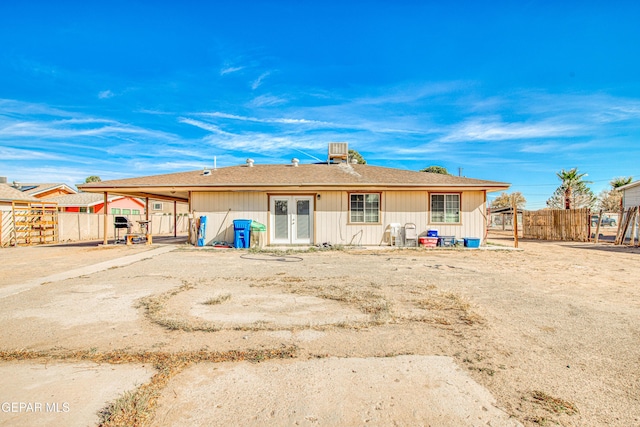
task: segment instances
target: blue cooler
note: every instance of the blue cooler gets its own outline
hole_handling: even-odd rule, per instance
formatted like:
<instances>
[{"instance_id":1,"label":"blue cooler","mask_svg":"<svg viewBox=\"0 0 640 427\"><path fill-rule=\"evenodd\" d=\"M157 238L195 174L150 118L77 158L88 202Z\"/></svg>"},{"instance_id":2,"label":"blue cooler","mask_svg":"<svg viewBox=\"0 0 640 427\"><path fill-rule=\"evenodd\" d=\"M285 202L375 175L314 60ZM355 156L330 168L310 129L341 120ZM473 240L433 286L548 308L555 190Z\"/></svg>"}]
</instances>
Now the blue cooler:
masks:
<instances>
[{"instance_id":1,"label":"blue cooler","mask_svg":"<svg viewBox=\"0 0 640 427\"><path fill-rule=\"evenodd\" d=\"M438 237L438 230L436 229L431 229L427 231L427 237Z\"/></svg>"},{"instance_id":2,"label":"blue cooler","mask_svg":"<svg viewBox=\"0 0 640 427\"><path fill-rule=\"evenodd\" d=\"M234 226L234 248L250 248L250 229L252 220L243 219L233 220Z\"/></svg>"},{"instance_id":3,"label":"blue cooler","mask_svg":"<svg viewBox=\"0 0 640 427\"><path fill-rule=\"evenodd\" d=\"M480 246L480 238L464 238L464 246L468 248L479 248Z\"/></svg>"}]
</instances>

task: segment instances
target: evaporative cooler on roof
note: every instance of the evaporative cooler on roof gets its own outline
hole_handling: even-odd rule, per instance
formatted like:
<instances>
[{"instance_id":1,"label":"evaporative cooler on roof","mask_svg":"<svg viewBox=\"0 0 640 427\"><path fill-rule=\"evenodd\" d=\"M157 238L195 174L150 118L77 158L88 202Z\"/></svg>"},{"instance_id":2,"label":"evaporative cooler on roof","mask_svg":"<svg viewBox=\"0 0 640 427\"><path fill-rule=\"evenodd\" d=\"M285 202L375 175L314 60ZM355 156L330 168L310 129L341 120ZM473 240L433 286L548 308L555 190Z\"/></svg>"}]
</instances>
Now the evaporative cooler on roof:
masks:
<instances>
[{"instance_id":1,"label":"evaporative cooler on roof","mask_svg":"<svg viewBox=\"0 0 640 427\"><path fill-rule=\"evenodd\" d=\"M328 156L328 164L334 159L340 159L348 162L348 143L342 143L335 142L329 143Z\"/></svg>"}]
</instances>

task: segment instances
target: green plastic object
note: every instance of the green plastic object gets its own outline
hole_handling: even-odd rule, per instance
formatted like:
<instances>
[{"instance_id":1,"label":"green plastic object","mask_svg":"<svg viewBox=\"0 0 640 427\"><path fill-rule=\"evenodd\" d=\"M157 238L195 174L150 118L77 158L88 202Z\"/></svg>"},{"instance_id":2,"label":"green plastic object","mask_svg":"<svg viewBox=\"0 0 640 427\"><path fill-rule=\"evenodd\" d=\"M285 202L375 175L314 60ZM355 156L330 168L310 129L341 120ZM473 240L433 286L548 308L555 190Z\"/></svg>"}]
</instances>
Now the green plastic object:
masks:
<instances>
[{"instance_id":1,"label":"green plastic object","mask_svg":"<svg viewBox=\"0 0 640 427\"><path fill-rule=\"evenodd\" d=\"M252 221L252 222L250 227L251 231L259 231L266 232L266 225L263 224L255 221Z\"/></svg>"}]
</instances>

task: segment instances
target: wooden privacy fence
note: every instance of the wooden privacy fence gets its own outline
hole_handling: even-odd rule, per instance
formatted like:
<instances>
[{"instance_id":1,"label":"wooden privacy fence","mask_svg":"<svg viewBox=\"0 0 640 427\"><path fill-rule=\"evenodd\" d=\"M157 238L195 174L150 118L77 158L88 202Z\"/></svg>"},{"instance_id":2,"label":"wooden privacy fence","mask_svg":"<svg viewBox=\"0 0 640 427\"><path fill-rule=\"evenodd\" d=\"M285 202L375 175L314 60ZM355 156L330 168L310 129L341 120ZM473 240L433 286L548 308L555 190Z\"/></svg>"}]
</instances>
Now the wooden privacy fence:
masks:
<instances>
[{"instance_id":1,"label":"wooden privacy fence","mask_svg":"<svg viewBox=\"0 0 640 427\"><path fill-rule=\"evenodd\" d=\"M576 241L580 241L584 242L589 241L590 219L590 209L572 209L568 210L552 209L548 209L536 211L523 211L523 237L532 239L547 240Z\"/></svg>"},{"instance_id":2,"label":"wooden privacy fence","mask_svg":"<svg viewBox=\"0 0 640 427\"><path fill-rule=\"evenodd\" d=\"M615 243L616 245L620 245L624 244L628 232L629 232L630 244L635 246L635 238L638 233L637 227L640 227L637 223L640 216L640 206L628 208L626 211L622 211L622 219L619 223L618 231L616 236Z\"/></svg>"}]
</instances>

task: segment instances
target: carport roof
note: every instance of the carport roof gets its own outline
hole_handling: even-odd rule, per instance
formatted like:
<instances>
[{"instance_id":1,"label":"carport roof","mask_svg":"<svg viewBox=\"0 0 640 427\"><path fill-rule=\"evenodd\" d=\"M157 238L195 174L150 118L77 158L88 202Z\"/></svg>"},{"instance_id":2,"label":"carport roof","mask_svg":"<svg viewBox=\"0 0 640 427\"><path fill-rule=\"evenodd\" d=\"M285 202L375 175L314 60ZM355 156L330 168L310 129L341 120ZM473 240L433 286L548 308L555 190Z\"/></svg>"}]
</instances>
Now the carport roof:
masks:
<instances>
[{"instance_id":1,"label":"carport roof","mask_svg":"<svg viewBox=\"0 0 640 427\"><path fill-rule=\"evenodd\" d=\"M91 183L80 185L80 190L88 192L110 192L135 196L184 201L188 201L189 191L240 191L249 189L256 190L307 190L312 191L322 189L395 189L462 190L467 189L493 191L505 190L511 185L507 183L432 173L420 172L367 165L330 164L322 164L278 165L244 165L220 168L213 170L202 170Z\"/></svg>"}]
</instances>

